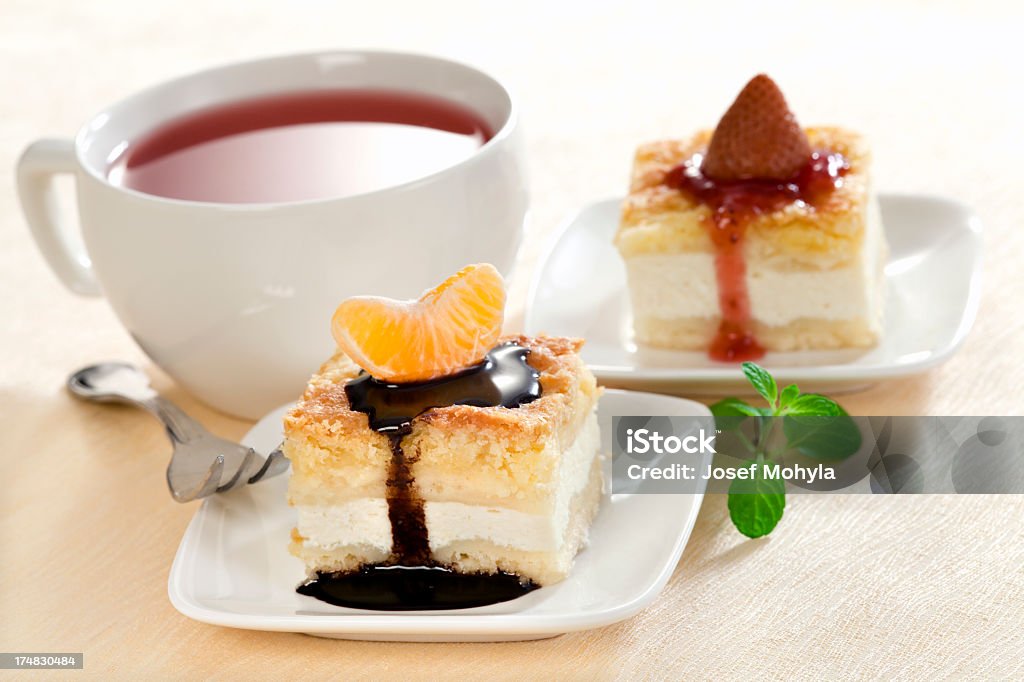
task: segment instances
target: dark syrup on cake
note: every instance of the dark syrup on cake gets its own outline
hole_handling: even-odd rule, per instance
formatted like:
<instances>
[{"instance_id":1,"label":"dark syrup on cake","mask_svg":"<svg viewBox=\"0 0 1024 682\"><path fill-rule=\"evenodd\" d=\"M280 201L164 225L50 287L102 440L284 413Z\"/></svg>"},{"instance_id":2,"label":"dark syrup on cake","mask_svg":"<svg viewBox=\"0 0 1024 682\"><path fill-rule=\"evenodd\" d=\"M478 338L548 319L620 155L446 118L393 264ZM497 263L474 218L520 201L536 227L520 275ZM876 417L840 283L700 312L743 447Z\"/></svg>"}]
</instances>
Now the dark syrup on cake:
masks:
<instances>
[{"instance_id":1,"label":"dark syrup on cake","mask_svg":"<svg viewBox=\"0 0 1024 682\"><path fill-rule=\"evenodd\" d=\"M749 294L746 283L746 263L742 252L746 227L754 218L780 209L797 201L814 207L843 182L842 178L850 168L848 162L841 154L820 150L812 153L807 163L793 176L785 180L768 179L718 180L707 176L702 170L703 154L697 154L669 171L665 178L665 184L708 206L712 211L710 232L715 249L715 265L721 315L720 325L709 351L714 360L734 362L759 359L766 352L754 336L751 320Z\"/></svg>"},{"instance_id":2,"label":"dark syrup on cake","mask_svg":"<svg viewBox=\"0 0 1024 682\"><path fill-rule=\"evenodd\" d=\"M532 591L536 586L531 583L524 584L518 576L506 573L490 574L461 574L442 567L420 566L369 566L357 572L340 574L320 574L298 587L298 592L336 606L383 611L441 610L472 608L512 600Z\"/></svg>"},{"instance_id":3,"label":"dark syrup on cake","mask_svg":"<svg viewBox=\"0 0 1024 682\"><path fill-rule=\"evenodd\" d=\"M345 389L351 409L367 414L370 427L388 437L392 454L387 484L387 499L393 539L392 561L389 565L364 567L359 572L319 574L299 586L298 592L338 606L382 610L432 610L466 608L507 601L535 589L536 585L509 574L462 574L434 564L430 554L423 502L416 493L411 465L402 448L403 437L411 431L413 419L431 409L457 405L516 408L539 398L541 394L539 373L526 362L529 349L507 342L494 348L480 364L453 375L422 383L390 384L364 374L346 384Z\"/></svg>"}]
</instances>

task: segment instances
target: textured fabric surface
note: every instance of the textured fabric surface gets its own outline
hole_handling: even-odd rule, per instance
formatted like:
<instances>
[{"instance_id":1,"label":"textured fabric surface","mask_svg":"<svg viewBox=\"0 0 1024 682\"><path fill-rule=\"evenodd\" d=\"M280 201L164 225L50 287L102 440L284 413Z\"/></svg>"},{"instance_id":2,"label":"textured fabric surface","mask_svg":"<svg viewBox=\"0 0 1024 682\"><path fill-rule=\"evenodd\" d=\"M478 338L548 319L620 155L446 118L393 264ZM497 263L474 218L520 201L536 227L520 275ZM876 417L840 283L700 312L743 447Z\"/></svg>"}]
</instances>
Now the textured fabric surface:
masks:
<instances>
[{"instance_id":1,"label":"textured fabric surface","mask_svg":"<svg viewBox=\"0 0 1024 682\"><path fill-rule=\"evenodd\" d=\"M840 399L854 414L1019 414L1024 412L1024 314L1022 168L1021 9L1000 3L765 3L738 8L721 3L529 3L139 2L73 3L54 0L0 0L0 351L0 426L5 480L0 505L0 648L9 651L85 651L85 675L253 679L467 676L473 678L649 678L1020 677L1024 672L1024 497L793 497L772 537L750 542L733 531L722 499L707 499L676 575L656 603L638 616L611 627L534 643L415 645L329 641L297 635L235 631L194 623L174 611L166 596L166 575L194 506L171 503L163 480L167 443L155 423L136 411L75 403L61 388L68 371L102 358L140 362L157 377L156 385L223 436L238 437L249 427L197 404L148 363L102 300L77 298L59 286L30 242L13 191L13 163L25 143L40 136L71 135L91 112L143 86L219 62L298 50L366 46L435 52L472 61L508 79L521 97L532 181L533 220L511 293L514 327L534 262L547 238L572 211L589 201L623 193L635 143L711 125L750 76L764 70L778 81L801 122L845 124L863 131L874 143L876 188L952 196L975 206L986 226L985 290L976 327L958 356L922 376L888 382Z\"/></svg>"}]
</instances>

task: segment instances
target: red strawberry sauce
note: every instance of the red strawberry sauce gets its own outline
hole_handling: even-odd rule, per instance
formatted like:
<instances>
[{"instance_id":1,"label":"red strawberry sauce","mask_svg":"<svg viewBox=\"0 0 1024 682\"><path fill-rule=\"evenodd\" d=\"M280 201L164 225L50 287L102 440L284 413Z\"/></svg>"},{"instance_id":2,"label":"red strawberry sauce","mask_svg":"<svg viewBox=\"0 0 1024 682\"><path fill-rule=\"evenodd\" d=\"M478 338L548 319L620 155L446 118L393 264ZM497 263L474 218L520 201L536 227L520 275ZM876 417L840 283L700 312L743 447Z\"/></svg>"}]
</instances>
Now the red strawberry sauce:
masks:
<instances>
[{"instance_id":1,"label":"red strawberry sauce","mask_svg":"<svg viewBox=\"0 0 1024 682\"><path fill-rule=\"evenodd\" d=\"M715 263L721 315L720 326L709 350L710 358L720 361L737 362L761 358L765 352L753 333L748 289L746 283L746 265L743 248L746 227L752 219L796 202L816 207L834 188L841 186L843 176L849 169L849 162L841 154L820 150L812 153L806 165L791 178L785 179L716 180L705 175L702 170L703 154L696 154L667 173L664 183L711 207L712 213L708 226L716 251Z\"/></svg>"}]
</instances>

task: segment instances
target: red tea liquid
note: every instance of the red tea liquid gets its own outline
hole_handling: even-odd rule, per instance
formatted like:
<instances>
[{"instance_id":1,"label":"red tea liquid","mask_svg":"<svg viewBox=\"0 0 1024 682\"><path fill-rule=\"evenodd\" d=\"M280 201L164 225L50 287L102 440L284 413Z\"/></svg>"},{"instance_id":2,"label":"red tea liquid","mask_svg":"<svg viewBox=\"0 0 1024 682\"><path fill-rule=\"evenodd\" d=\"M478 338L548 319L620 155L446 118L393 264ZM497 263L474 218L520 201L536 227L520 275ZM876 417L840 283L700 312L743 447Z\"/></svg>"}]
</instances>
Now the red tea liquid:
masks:
<instances>
[{"instance_id":1,"label":"red tea liquid","mask_svg":"<svg viewBox=\"0 0 1024 682\"><path fill-rule=\"evenodd\" d=\"M494 134L480 114L461 104L434 97L398 91L343 89L292 93L238 101L202 110L166 123L131 143L109 169L110 181L149 194L178 199L226 203L268 203L333 198L361 194L425 177L468 158Z\"/></svg>"}]
</instances>

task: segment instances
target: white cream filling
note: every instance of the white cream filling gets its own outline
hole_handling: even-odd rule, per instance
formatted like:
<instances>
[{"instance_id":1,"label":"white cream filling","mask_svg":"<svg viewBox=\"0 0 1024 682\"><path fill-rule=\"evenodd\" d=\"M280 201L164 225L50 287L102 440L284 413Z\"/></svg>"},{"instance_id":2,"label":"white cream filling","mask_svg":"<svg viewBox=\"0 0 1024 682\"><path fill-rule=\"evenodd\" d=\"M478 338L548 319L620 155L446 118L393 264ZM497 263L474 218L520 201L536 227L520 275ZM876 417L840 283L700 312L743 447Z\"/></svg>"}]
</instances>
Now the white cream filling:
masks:
<instances>
[{"instance_id":1,"label":"white cream filling","mask_svg":"<svg viewBox=\"0 0 1024 682\"><path fill-rule=\"evenodd\" d=\"M298 531L308 544L314 544L326 550L330 550L349 545L368 545L385 553L391 552L392 539L387 500L383 498L360 498L348 501L340 505L323 506L317 505L298 505Z\"/></svg>"},{"instance_id":2,"label":"white cream filling","mask_svg":"<svg viewBox=\"0 0 1024 682\"><path fill-rule=\"evenodd\" d=\"M746 275L752 318L769 326L782 326L803 318L834 320L875 318L881 306L882 272L885 249L877 206L869 207L867 234L859 258L848 267L817 271L782 271L771 269L757 262L748 262ZM714 318L720 315L714 257L712 253L683 253L679 254L646 254L627 258L626 263L634 315L668 320L682 318Z\"/></svg>"},{"instance_id":3,"label":"white cream filling","mask_svg":"<svg viewBox=\"0 0 1024 682\"><path fill-rule=\"evenodd\" d=\"M589 416L573 444L562 455L558 483L552 514L532 514L498 507L462 504L457 502L426 502L424 510L431 549L439 548L460 540L481 540L526 551L558 551L562 546L570 520L572 498L586 487L592 464L600 446L600 431L595 411ZM307 544L317 545L326 550L351 545L368 545L389 553L392 542L387 502L384 498L362 498L331 506L299 505L297 529Z\"/></svg>"}]
</instances>

